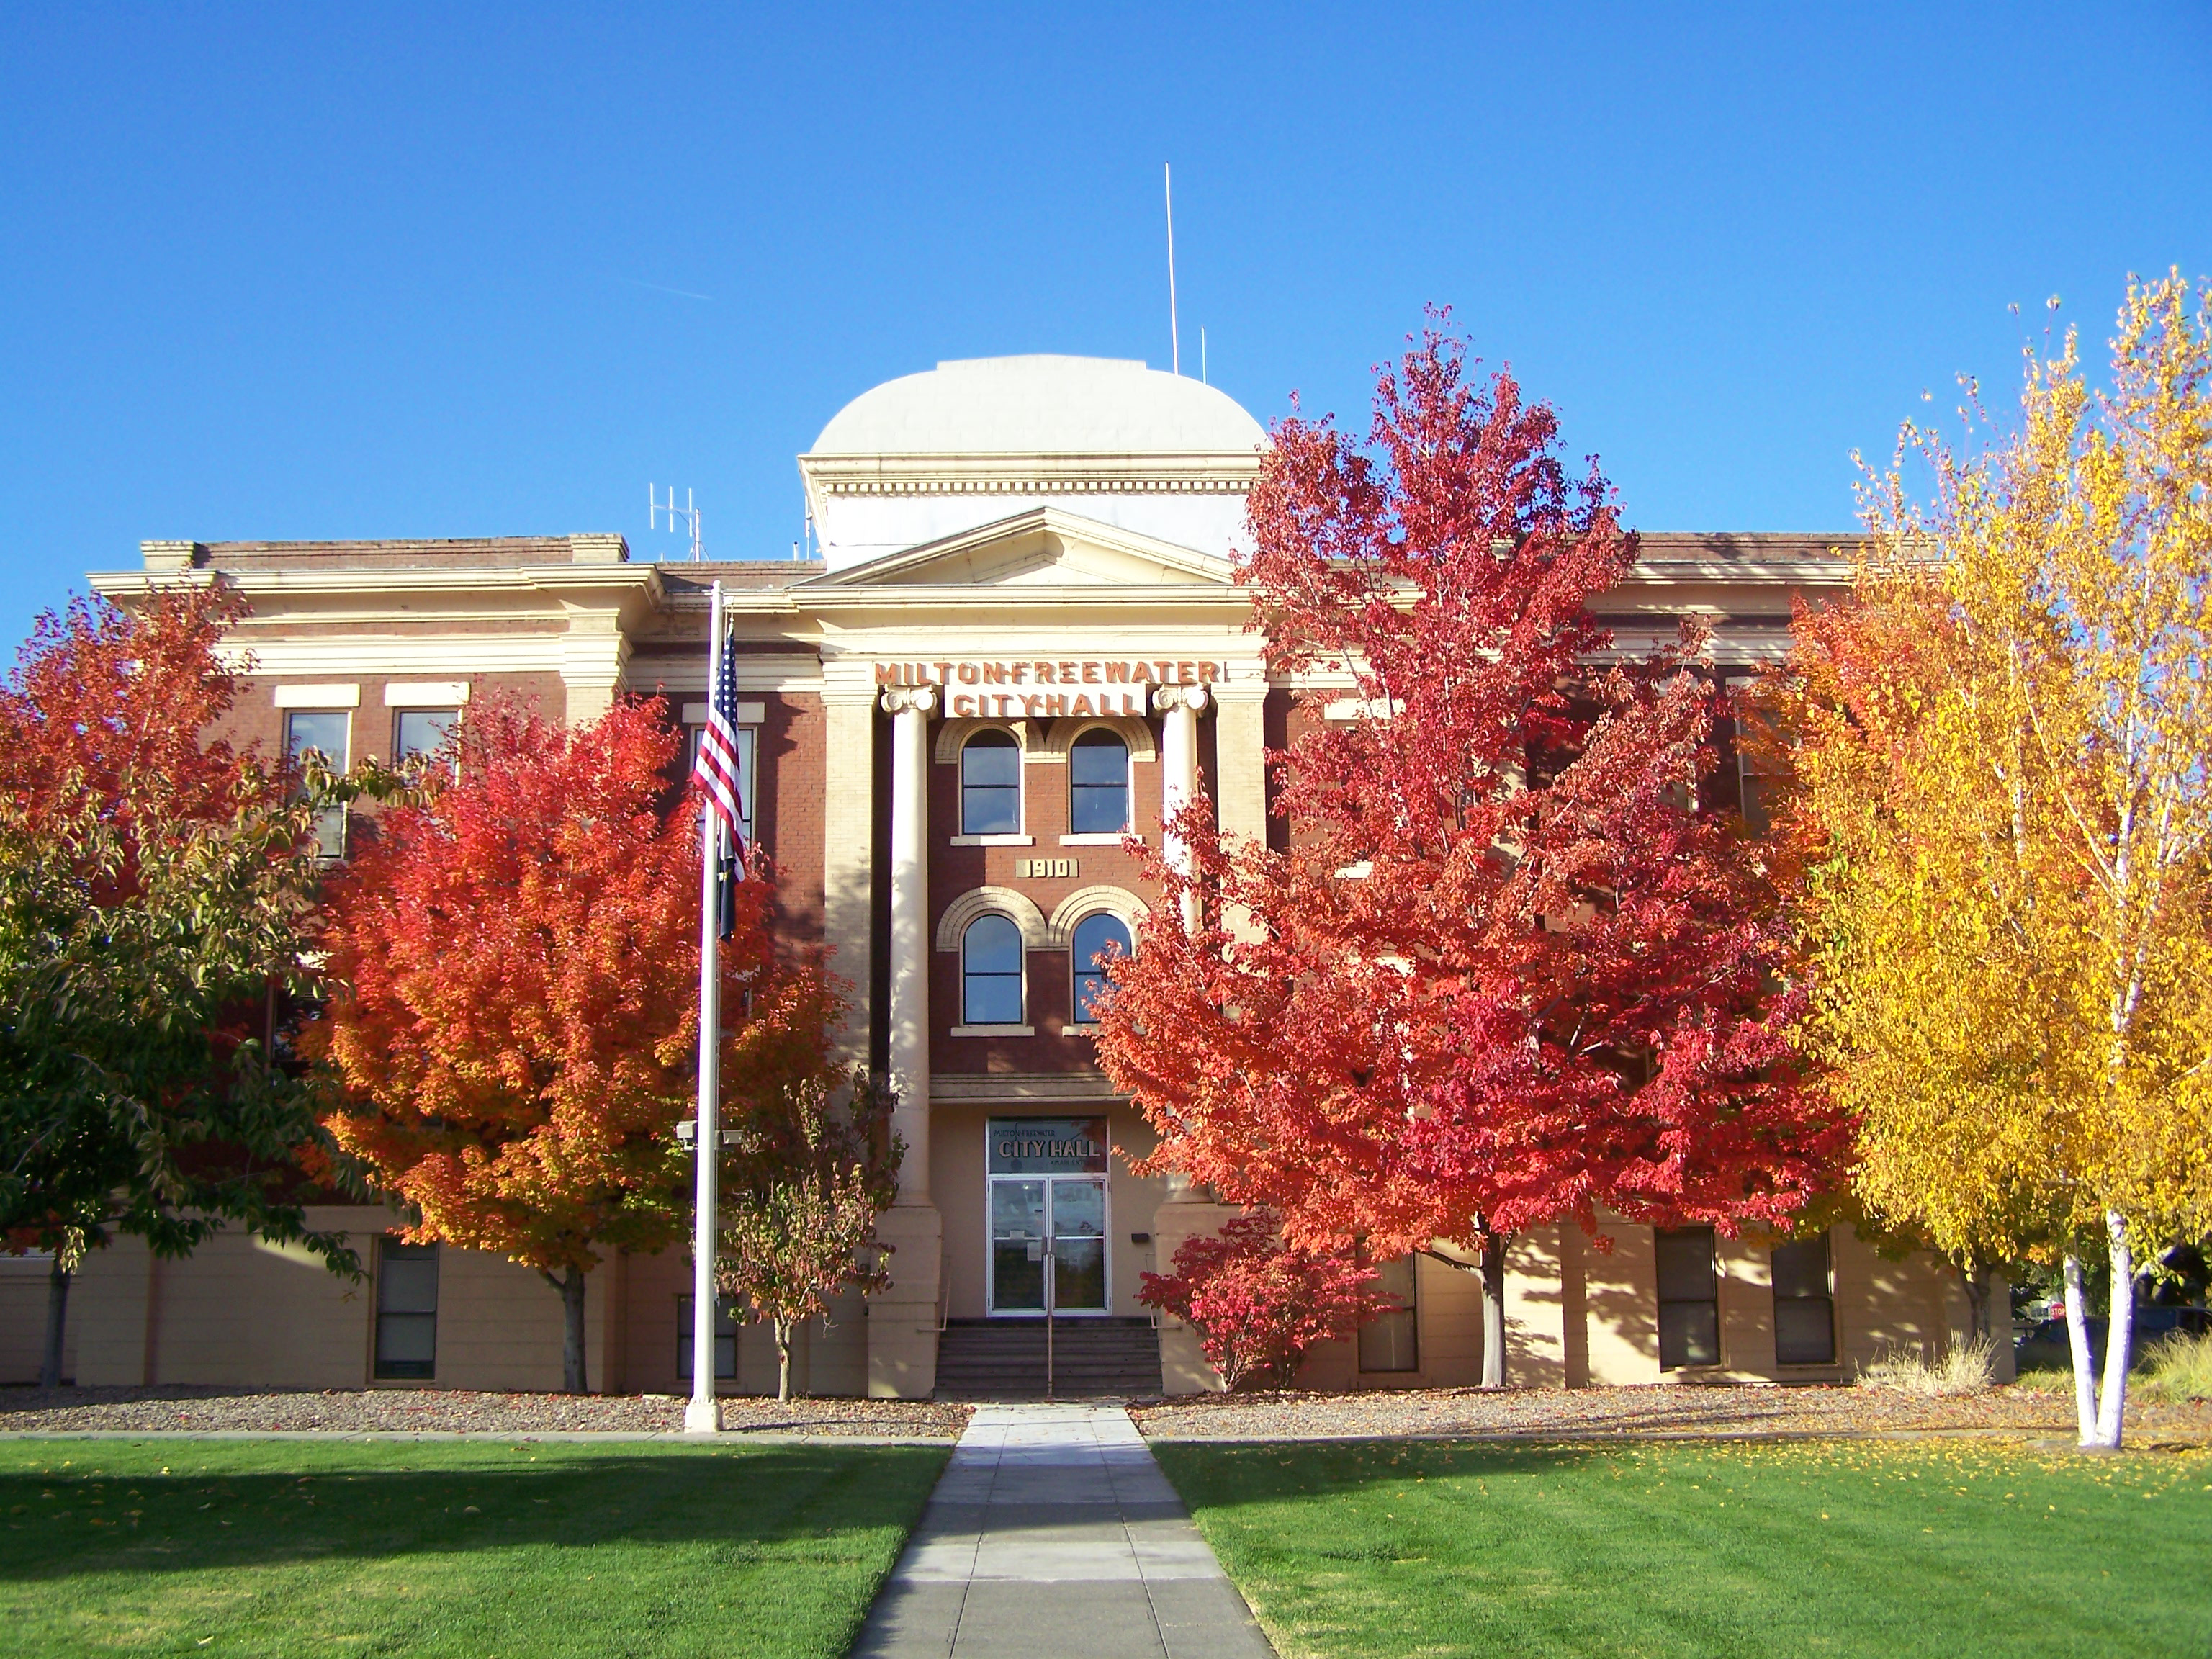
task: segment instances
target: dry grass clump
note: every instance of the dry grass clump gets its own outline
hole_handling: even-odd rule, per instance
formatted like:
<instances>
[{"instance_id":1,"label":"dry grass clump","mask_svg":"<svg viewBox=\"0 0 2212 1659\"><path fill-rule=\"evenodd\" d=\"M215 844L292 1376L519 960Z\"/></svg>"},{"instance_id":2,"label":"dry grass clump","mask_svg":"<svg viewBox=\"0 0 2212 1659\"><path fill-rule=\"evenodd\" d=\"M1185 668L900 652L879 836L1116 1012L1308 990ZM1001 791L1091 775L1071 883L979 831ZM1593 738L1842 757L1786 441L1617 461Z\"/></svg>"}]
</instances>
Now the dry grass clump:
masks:
<instances>
[{"instance_id":1,"label":"dry grass clump","mask_svg":"<svg viewBox=\"0 0 2212 1659\"><path fill-rule=\"evenodd\" d=\"M2193 1401L2212 1400L2212 1331L2195 1335L2172 1334L2151 1346L2145 1353L2146 1372L2136 1386L2142 1395L2172 1404L2183 1404Z\"/></svg>"},{"instance_id":2,"label":"dry grass clump","mask_svg":"<svg viewBox=\"0 0 2212 1659\"><path fill-rule=\"evenodd\" d=\"M1994 1384L1996 1347L1991 1338L1980 1337L1951 1342L1932 1362L1918 1346L1889 1347L1863 1368L1856 1380L1859 1387L1932 1397L1954 1396L1985 1391Z\"/></svg>"},{"instance_id":3,"label":"dry grass clump","mask_svg":"<svg viewBox=\"0 0 2212 1659\"><path fill-rule=\"evenodd\" d=\"M2212 1400L2212 1332L2197 1335L2172 1334L2144 1346L2134 1356L2129 1387L2132 1397L2175 1405ZM2071 1395L2075 1384L2070 1366L2045 1366L2021 1371L2016 1386L2029 1392L2057 1395Z\"/></svg>"}]
</instances>

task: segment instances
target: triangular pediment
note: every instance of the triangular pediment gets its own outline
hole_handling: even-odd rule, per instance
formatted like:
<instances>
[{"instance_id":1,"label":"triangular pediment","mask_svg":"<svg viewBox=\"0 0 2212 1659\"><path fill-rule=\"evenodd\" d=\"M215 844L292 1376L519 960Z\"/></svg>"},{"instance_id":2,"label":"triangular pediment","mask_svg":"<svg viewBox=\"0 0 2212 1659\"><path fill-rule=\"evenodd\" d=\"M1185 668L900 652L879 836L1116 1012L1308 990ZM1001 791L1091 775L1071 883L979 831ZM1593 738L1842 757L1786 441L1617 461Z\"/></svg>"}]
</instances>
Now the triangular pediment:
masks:
<instances>
[{"instance_id":1,"label":"triangular pediment","mask_svg":"<svg viewBox=\"0 0 2212 1659\"><path fill-rule=\"evenodd\" d=\"M806 586L1228 586L1232 580L1231 566L1220 558L1046 505L809 580Z\"/></svg>"}]
</instances>

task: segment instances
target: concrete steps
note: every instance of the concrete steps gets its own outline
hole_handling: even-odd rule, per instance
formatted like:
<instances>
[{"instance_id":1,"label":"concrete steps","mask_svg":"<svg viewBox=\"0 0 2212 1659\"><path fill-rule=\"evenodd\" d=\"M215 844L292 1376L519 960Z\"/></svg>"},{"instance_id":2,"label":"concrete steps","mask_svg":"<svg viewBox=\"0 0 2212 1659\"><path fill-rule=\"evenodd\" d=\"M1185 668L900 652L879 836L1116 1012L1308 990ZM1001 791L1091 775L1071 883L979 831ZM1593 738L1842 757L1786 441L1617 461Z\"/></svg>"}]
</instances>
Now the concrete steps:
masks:
<instances>
[{"instance_id":1,"label":"concrete steps","mask_svg":"<svg viewBox=\"0 0 2212 1659\"><path fill-rule=\"evenodd\" d=\"M1047 1397L1046 1331L1043 1322L1024 1320L951 1321L939 1338L936 1398L950 1400L1013 1401ZM1158 1333L1146 1320L1061 1318L1053 1327L1052 1395L1060 1399L1158 1397L1163 1391Z\"/></svg>"}]
</instances>

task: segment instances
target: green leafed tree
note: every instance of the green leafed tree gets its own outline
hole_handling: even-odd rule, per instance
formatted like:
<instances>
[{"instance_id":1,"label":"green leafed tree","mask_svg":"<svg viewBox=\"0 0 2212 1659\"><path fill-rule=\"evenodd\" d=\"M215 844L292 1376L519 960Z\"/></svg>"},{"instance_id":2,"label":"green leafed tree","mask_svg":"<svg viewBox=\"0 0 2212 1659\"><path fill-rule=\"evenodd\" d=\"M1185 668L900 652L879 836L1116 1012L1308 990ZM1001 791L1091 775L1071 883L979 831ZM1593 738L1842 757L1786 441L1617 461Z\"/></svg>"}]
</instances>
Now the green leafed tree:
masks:
<instances>
[{"instance_id":1,"label":"green leafed tree","mask_svg":"<svg viewBox=\"0 0 2212 1659\"><path fill-rule=\"evenodd\" d=\"M87 1252L128 1233L164 1256L184 1255L225 1224L307 1246L341 1272L356 1268L342 1240L307 1229L296 1152L319 1134L304 1089L270 1054L267 1034L278 994L308 989L300 931L319 883L312 832L317 811L349 789L319 775L310 790L212 736L236 699L240 669L217 649L239 603L211 586L154 594L131 613L92 600L41 618L0 694L0 1234L11 1248L53 1253L41 1382L59 1381L70 1279Z\"/></svg>"},{"instance_id":2,"label":"green leafed tree","mask_svg":"<svg viewBox=\"0 0 2212 1659\"><path fill-rule=\"evenodd\" d=\"M848 1291L873 1291L887 1282L886 1249L873 1242L877 1220L894 1200L903 1146L890 1130L895 1096L864 1070L846 1071L831 1059L831 1039L843 1012L833 981L817 969L791 971L758 997L725 1063L725 1112L734 1144L724 1152L716 1279L721 1291L770 1326L778 1354L779 1399L791 1398L793 1340L805 1322L832 1316L834 1298Z\"/></svg>"}]
</instances>

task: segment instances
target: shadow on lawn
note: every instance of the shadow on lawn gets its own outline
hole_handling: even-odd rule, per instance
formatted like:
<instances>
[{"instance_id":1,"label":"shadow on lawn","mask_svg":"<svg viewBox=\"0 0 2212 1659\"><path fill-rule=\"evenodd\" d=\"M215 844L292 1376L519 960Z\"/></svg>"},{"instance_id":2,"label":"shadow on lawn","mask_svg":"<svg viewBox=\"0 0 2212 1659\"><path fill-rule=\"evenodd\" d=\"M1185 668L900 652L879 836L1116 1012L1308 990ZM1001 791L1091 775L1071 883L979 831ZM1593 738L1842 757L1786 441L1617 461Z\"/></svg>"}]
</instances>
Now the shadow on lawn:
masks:
<instances>
[{"instance_id":1,"label":"shadow on lawn","mask_svg":"<svg viewBox=\"0 0 2212 1659\"><path fill-rule=\"evenodd\" d=\"M1189 1501L1267 1501L1351 1492L1384 1483L1401 1485L1408 1476L1545 1476L1609 1460L1640 1444L1462 1443L1379 1440L1376 1441L1182 1444L1170 1440L1154 1443L1153 1449L1173 1482ZM1690 1452L1703 1449L1696 1442L1671 1443L1663 1449Z\"/></svg>"},{"instance_id":2,"label":"shadow on lawn","mask_svg":"<svg viewBox=\"0 0 2212 1659\"><path fill-rule=\"evenodd\" d=\"M331 1468L311 1473L101 1474L0 1474L0 1583L22 1583L118 1571L140 1572L520 1548L707 1543L723 1546L734 1559L835 1559L854 1550L840 1534L911 1522L945 1455L933 1447L855 1448L781 1447L685 1455L616 1455L501 1466ZM184 1465L192 1453L181 1447L171 1461Z\"/></svg>"}]
</instances>

